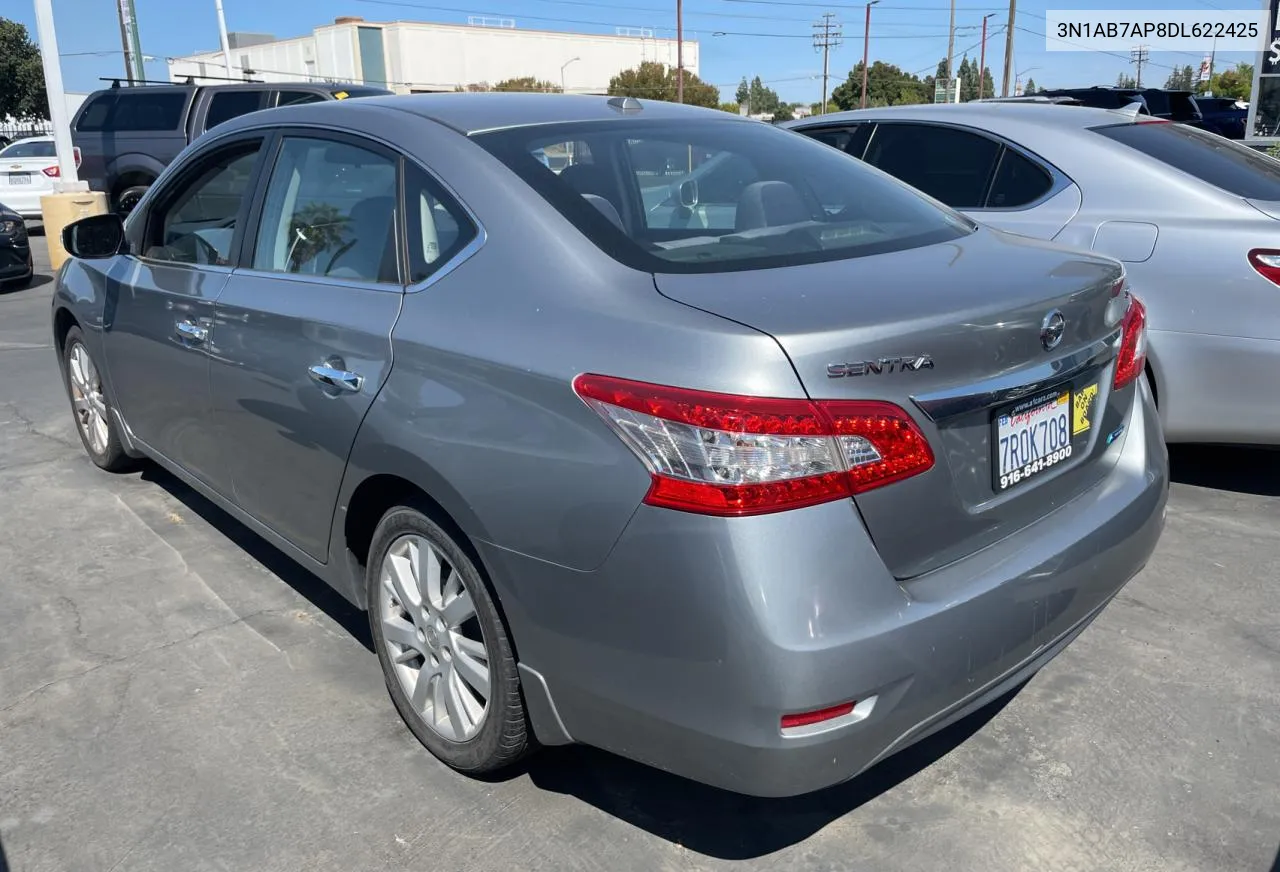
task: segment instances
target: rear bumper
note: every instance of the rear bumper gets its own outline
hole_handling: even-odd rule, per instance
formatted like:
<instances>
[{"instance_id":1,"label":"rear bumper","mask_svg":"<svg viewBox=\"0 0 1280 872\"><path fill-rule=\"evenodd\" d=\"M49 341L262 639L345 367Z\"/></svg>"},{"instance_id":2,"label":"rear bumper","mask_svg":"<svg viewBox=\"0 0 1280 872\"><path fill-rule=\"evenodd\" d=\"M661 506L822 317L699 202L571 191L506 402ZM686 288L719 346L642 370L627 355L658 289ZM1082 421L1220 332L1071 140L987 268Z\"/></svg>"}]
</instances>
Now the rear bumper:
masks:
<instances>
[{"instance_id":1,"label":"rear bumper","mask_svg":"<svg viewBox=\"0 0 1280 872\"><path fill-rule=\"evenodd\" d=\"M1260 339L1154 330L1150 332L1150 358L1156 373L1162 421L1168 442L1205 442L1268 445L1280 445L1280 419L1275 411L1280 405L1280 382L1274 375L1280 368L1280 339Z\"/></svg>"},{"instance_id":2,"label":"rear bumper","mask_svg":"<svg viewBox=\"0 0 1280 872\"><path fill-rule=\"evenodd\" d=\"M49 194L53 191L32 185L30 190L26 190L25 186L5 188L0 200L9 208L25 219L42 219L41 197Z\"/></svg>"},{"instance_id":3,"label":"rear bumper","mask_svg":"<svg viewBox=\"0 0 1280 872\"><path fill-rule=\"evenodd\" d=\"M1124 437L1113 445L1114 472L1100 485L1014 536L944 568L899 585L884 568L849 501L756 518L712 519L641 507L604 565L590 573L574 572L486 546L482 550L506 609L522 662L546 679L525 690L543 697L531 703L538 734L591 744L693 779L742 793L766 796L792 796L846 781L878 761L972 711L1032 675L1085 628L1151 555L1162 529L1168 484L1166 450L1144 386ZM780 728L781 714L814 710L854 700L863 702L852 716L785 736Z\"/></svg>"}]
</instances>

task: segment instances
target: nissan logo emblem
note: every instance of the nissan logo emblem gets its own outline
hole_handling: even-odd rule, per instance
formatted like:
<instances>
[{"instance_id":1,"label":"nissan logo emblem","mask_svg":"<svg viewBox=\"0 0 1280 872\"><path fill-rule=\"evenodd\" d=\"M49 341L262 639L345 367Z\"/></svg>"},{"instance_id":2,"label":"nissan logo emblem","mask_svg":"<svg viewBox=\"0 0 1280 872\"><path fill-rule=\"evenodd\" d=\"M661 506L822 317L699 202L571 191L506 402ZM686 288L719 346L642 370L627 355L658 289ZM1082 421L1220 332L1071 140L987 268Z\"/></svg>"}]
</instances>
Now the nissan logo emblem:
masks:
<instances>
[{"instance_id":1,"label":"nissan logo emblem","mask_svg":"<svg viewBox=\"0 0 1280 872\"><path fill-rule=\"evenodd\" d=\"M1061 312L1055 309L1046 315L1042 323L1040 338L1045 351L1051 351L1059 345L1065 332L1065 319Z\"/></svg>"}]
</instances>

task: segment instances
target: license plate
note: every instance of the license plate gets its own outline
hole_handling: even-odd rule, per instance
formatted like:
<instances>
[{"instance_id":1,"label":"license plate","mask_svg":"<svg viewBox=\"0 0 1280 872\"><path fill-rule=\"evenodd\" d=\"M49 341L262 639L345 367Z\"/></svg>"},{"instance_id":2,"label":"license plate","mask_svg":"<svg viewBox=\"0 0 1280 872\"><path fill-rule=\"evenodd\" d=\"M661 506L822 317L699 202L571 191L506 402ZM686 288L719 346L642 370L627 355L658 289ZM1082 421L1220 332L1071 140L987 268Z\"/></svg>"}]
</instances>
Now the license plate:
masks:
<instances>
[{"instance_id":1,"label":"license plate","mask_svg":"<svg viewBox=\"0 0 1280 872\"><path fill-rule=\"evenodd\" d=\"M1064 388L1034 398L997 412L994 423L993 456L994 485L997 493L1022 484L1068 460L1072 455L1072 392Z\"/></svg>"},{"instance_id":2,"label":"license plate","mask_svg":"<svg viewBox=\"0 0 1280 872\"><path fill-rule=\"evenodd\" d=\"M31 174L27 172L10 172L8 175L8 182L12 185L27 185L31 184Z\"/></svg>"}]
</instances>

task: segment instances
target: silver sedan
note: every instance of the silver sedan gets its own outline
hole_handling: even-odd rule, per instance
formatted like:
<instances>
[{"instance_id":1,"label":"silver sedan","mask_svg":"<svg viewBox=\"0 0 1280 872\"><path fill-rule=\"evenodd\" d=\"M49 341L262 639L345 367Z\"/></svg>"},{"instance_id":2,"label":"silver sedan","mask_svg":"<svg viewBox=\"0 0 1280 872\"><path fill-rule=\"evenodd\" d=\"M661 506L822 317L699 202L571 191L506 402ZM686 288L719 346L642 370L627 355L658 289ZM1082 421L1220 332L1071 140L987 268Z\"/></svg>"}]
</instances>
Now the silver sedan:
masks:
<instances>
[{"instance_id":1,"label":"silver sedan","mask_svg":"<svg viewBox=\"0 0 1280 872\"><path fill-rule=\"evenodd\" d=\"M1237 143L1186 126L1113 111L1064 106L1004 103L895 107L826 115L787 125L853 155L990 226L1112 256L1124 263L1135 289L1150 307L1148 371L1168 441L1280 444L1280 270L1280 162Z\"/></svg>"}]
</instances>

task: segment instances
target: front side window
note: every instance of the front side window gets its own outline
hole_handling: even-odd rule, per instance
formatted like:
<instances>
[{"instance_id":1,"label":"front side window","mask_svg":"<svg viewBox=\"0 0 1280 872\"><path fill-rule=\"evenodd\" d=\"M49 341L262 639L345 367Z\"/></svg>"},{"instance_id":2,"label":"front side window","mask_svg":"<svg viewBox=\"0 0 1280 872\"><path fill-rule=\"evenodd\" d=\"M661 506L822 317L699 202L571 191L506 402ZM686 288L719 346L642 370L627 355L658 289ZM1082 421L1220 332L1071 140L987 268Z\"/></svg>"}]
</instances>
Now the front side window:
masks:
<instances>
[{"instance_id":1,"label":"front side window","mask_svg":"<svg viewBox=\"0 0 1280 872\"><path fill-rule=\"evenodd\" d=\"M806 129L801 132L820 142L836 148L854 157L862 158L875 126L871 123L863 123L840 127L830 127Z\"/></svg>"},{"instance_id":2,"label":"front side window","mask_svg":"<svg viewBox=\"0 0 1280 872\"><path fill-rule=\"evenodd\" d=\"M237 117L262 108L264 92L253 90L237 90L216 91L210 101L205 123L206 130Z\"/></svg>"},{"instance_id":3,"label":"front side window","mask_svg":"<svg viewBox=\"0 0 1280 872\"><path fill-rule=\"evenodd\" d=\"M265 196L253 264L258 270L374 282L398 282L394 221L397 199L397 162L387 155L343 142L299 137L284 138Z\"/></svg>"},{"instance_id":4,"label":"front side window","mask_svg":"<svg viewBox=\"0 0 1280 872\"><path fill-rule=\"evenodd\" d=\"M864 157L869 163L956 209L982 208L1001 145L976 133L945 126L913 124L879 124Z\"/></svg>"},{"instance_id":5,"label":"front side window","mask_svg":"<svg viewBox=\"0 0 1280 872\"><path fill-rule=\"evenodd\" d=\"M472 138L498 158L606 252L627 265L653 272L721 272L844 259L954 239L972 232L974 225L962 216L931 203L914 191L807 137L757 122L713 119L673 122L632 119L584 124L519 127L477 135Z\"/></svg>"},{"instance_id":6,"label":"front side window","mask_svg":"<svg viewBox=\"0 0 1280 872\"><path fill-rule=\"evenodd\" d=\"M239 143L199 162L191 174L182 174L170 192L163 193L147 219L147 237L143 255L149 259L184 264L225 266L230 264L233 244L241 210L249 196L253 170L261 148L261 140Z\"/></svg>"},{"instance_id":7,"label":"front side window","mask_svg":"<svg viewBox=\"0 0 1280 872\"><path fill-rule=\"evenodd\" d=\"M56 156L55 142L46 140L26 140L13 143L0 151L0 159L9 158L51 158Z\"/></svg>"}]
</instances>

